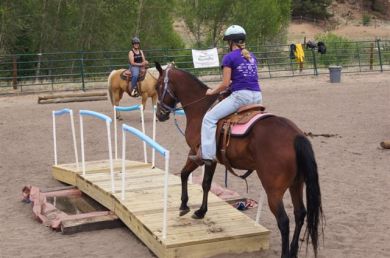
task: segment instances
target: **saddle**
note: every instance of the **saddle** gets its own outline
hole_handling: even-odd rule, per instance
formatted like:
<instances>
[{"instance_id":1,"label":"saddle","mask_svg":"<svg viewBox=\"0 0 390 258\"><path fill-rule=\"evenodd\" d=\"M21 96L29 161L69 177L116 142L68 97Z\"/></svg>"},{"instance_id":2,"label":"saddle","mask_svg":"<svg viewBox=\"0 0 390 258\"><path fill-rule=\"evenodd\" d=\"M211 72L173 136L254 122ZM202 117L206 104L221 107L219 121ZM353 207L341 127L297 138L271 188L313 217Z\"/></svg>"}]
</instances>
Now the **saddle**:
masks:
<instances>
[{"instance_id":1,"label":"saddle","mask_svg":"<svg viewBox=\"0 0 390 258\"><path fill-rule=\"evenodd\" d=\"M126 82L128 86L131 81L132 75L131 70L127 69L120 74L120 77L121 79L126 81ZM137 82L141 82L142 81L145 79L147 70L147 67L141 67L140 70L140 74L139 74ZM142 92L140 90L140 85L137 83L138 91L138 92ZM128 92L130 96L133 96L129 93L131 92ZM134 95L133 97L135 97Z\"/></svg>"},{"instance_id":2,"label":"saddle","mask_svg":"<svg viewBox=\"0 0 390 258\"><path fill-rule=\"evenodd\" d=\"M132 75L131 70L127 69L120 74L120 78L123 80L127 81L127 82L131 81ZM140 69L140 73L137 81L139 82L144 80L146 75L147 68L145 67L141 67Z\"/></svg>"},{"instance_id":3,"label":"saddle","mask_svg":"<svg viewBox=\"0 0 390 258\"><path fill-rule=\"evenodd\" d=\"M221 146L221 151L222 161L225 166L230 172L236 176L239 176L234 171L231 166L230 162L227 157L226 153L231 137L244 137L249 133L255 122L275 115L265 112L265 107L258 104L253 105L249 105L242 107L234 113L227 116L219 120L217 124L217 129L216 133L217 141L217 146Z\"/></svg>"}]
</instances>

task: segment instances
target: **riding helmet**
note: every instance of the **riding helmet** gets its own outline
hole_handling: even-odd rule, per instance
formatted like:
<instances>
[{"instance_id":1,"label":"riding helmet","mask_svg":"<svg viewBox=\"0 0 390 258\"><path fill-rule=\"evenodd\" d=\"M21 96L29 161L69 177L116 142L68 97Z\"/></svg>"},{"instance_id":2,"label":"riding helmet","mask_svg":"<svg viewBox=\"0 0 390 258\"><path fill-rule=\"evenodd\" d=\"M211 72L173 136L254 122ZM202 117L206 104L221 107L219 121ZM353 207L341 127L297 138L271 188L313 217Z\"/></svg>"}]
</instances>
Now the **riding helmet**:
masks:
<instances>
[{"instance_id":1,"label":"riding helmet","mask_svg":"<svg viewBox=\"0 0 390 258\"><path fill-rule=\"evenodd\" d=\"M224 34L223 40L226 41L230 41L230 40L237 43L241 41L245 41L246 35L245 29L238 25L230 25L232 26L228 27Z\"/></svg>"},{"instance_id":2,"label":"riding helmet","mask_svg":"<svg viewBox=\"0 0 390 258\"><path fill-rule=\"evenodd\" d=\"M140 39L137 37L133 37L132 40L132 44L138 44L136 43L140 44Z\"/></svg>"}]
</instances>

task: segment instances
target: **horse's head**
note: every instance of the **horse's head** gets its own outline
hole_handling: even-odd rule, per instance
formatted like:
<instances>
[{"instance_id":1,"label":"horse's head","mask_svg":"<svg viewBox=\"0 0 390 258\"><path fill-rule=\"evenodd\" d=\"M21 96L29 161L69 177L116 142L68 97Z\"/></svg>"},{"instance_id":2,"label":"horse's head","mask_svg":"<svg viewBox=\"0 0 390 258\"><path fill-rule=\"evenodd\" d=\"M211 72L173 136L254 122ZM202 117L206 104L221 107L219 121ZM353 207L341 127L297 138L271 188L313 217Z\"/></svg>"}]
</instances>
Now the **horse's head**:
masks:
<instances>
[{"instance_id":1,"label":"horse's head","mask_svg":"<svg viewBox=\"0 0 390 258\"><path fill-rule=\"evenodd\" d=\"M156 90L158 95L158 99L156 115L159 121L165 121L169 119L170 113L175 111L177 103L179 102L174 92L172 81L169 77L169 71L175 66L169 63L164 71L159 62L155 62L156 68L159 72L159 77L156 84Z\"/></svg>"}]
</instances>

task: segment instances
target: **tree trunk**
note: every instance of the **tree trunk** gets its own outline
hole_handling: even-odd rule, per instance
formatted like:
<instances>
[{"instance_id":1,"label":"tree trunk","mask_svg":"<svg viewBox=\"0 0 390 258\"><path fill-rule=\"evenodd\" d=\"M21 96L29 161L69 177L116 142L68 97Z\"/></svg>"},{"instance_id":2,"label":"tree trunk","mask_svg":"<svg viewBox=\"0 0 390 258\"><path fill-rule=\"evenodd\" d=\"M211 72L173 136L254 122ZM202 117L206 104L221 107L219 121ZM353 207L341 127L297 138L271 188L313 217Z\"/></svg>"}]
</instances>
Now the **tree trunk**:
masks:
<instances>
[{"instance_id":1,"label":"tree trunk","mask_svg":"<svg viewBox=\"0 0 390 258\"><path fill-rule=\"evenodd\" d=\"M143 0L139 0L139 7L137 20L135 34L137 36L139 36L141 24L141 16L143 9L143 5L144 1Z\"/></svg>"},{"instance_id":2,"label":"tree trunk","mask_svg":"<svg viewBox=\"0 0 390 258\"><path fill-rule=\"evenodd\" d=\"M44 34L47 32L43 30L46 28L46 12L47 2L46 0L42 0L43 5L42 10L41 23L40 30L39 47L38 60L37 64L36 73L35 83L37 83L39 78L40 73L40 69L41 65L42 57L43 46L45 42L44 38Z\"/></svg>"}]
</instances>

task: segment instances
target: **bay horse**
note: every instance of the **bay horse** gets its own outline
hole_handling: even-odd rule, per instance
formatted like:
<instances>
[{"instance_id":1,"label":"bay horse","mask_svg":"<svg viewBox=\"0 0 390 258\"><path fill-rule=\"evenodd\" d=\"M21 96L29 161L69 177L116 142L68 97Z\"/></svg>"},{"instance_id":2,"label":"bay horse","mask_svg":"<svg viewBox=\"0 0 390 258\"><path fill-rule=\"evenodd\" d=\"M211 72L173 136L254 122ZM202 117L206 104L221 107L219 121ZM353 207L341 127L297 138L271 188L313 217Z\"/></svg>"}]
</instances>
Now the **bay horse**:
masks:
<instances>
[{"instance_id":1,"label":"bay horse","mask_svg":"<svg viewBox=\"0 0 390 258\"><path fill-rule=\"evenodd\" d=\"M268 203L271 211L275 217L281 234L282 244L281 257L297 257L299 237L301 229L307 215L307 228L305 236L307 245L310 237L315 257L317 257L318 241L318 228L323 218L320 187L315 156L310 142L304 134L291 120L278 116L270 116L265 119L257 121L245 137L231 137L230 142L225 154L230 162L231 167L243 170L256 170L258 176L267 195ZM195 155L200 142L202 120L205 114L218 97L205 95L208 87L193 75L185 71L172 67L163 70L160 64L156 63L156 67L160 74L156 87L158 95L157 116L159 121L169 120L169 115L176 110L176 105L180 102L186 116L185 140L190 148L188 155ZM208 195L216 166L215 162L205 166L205 173L202 184L203 194L202 204L199 209L191 216L196 219L202 219L207 211ZM187 183L189 175L199 166L187 157L187 161L181 171L181 183L182 187L180 211L181 216L189 212ZM283 197L288 188L294 208L295 228L292 240L289 247L289 219L284 208ZM217 158L219 163L223 164L221 157L220 142L217 148ZM304 183L306 187L307 211L304 204L303 196Z\"/></svg>"},{"instance_id":2,"label":"bay horse","mask_svg":"<svg viewBox=\"0 0 390 258\"><path fill-rule=\"evenodd\" d=\"M129 88L129 84L124 80L120 76L122 72L127 69L119 69L117 70L113 70L110 74L108 78L108 86L109 98L113 106L119 106L119 103L122 98L124 93L126 92L130 95ZM140 87L140 91L139 93L142 99L142 103L144 110L145 108L146 102L149 97L152 98L152 106L155 106L157 101L157 93L155 87L159 74L156 68L148 68L146 72L144 80L139 82ZM121 119L120 112L117 112L117 119Z\"/></svg>"}]
</instances>

